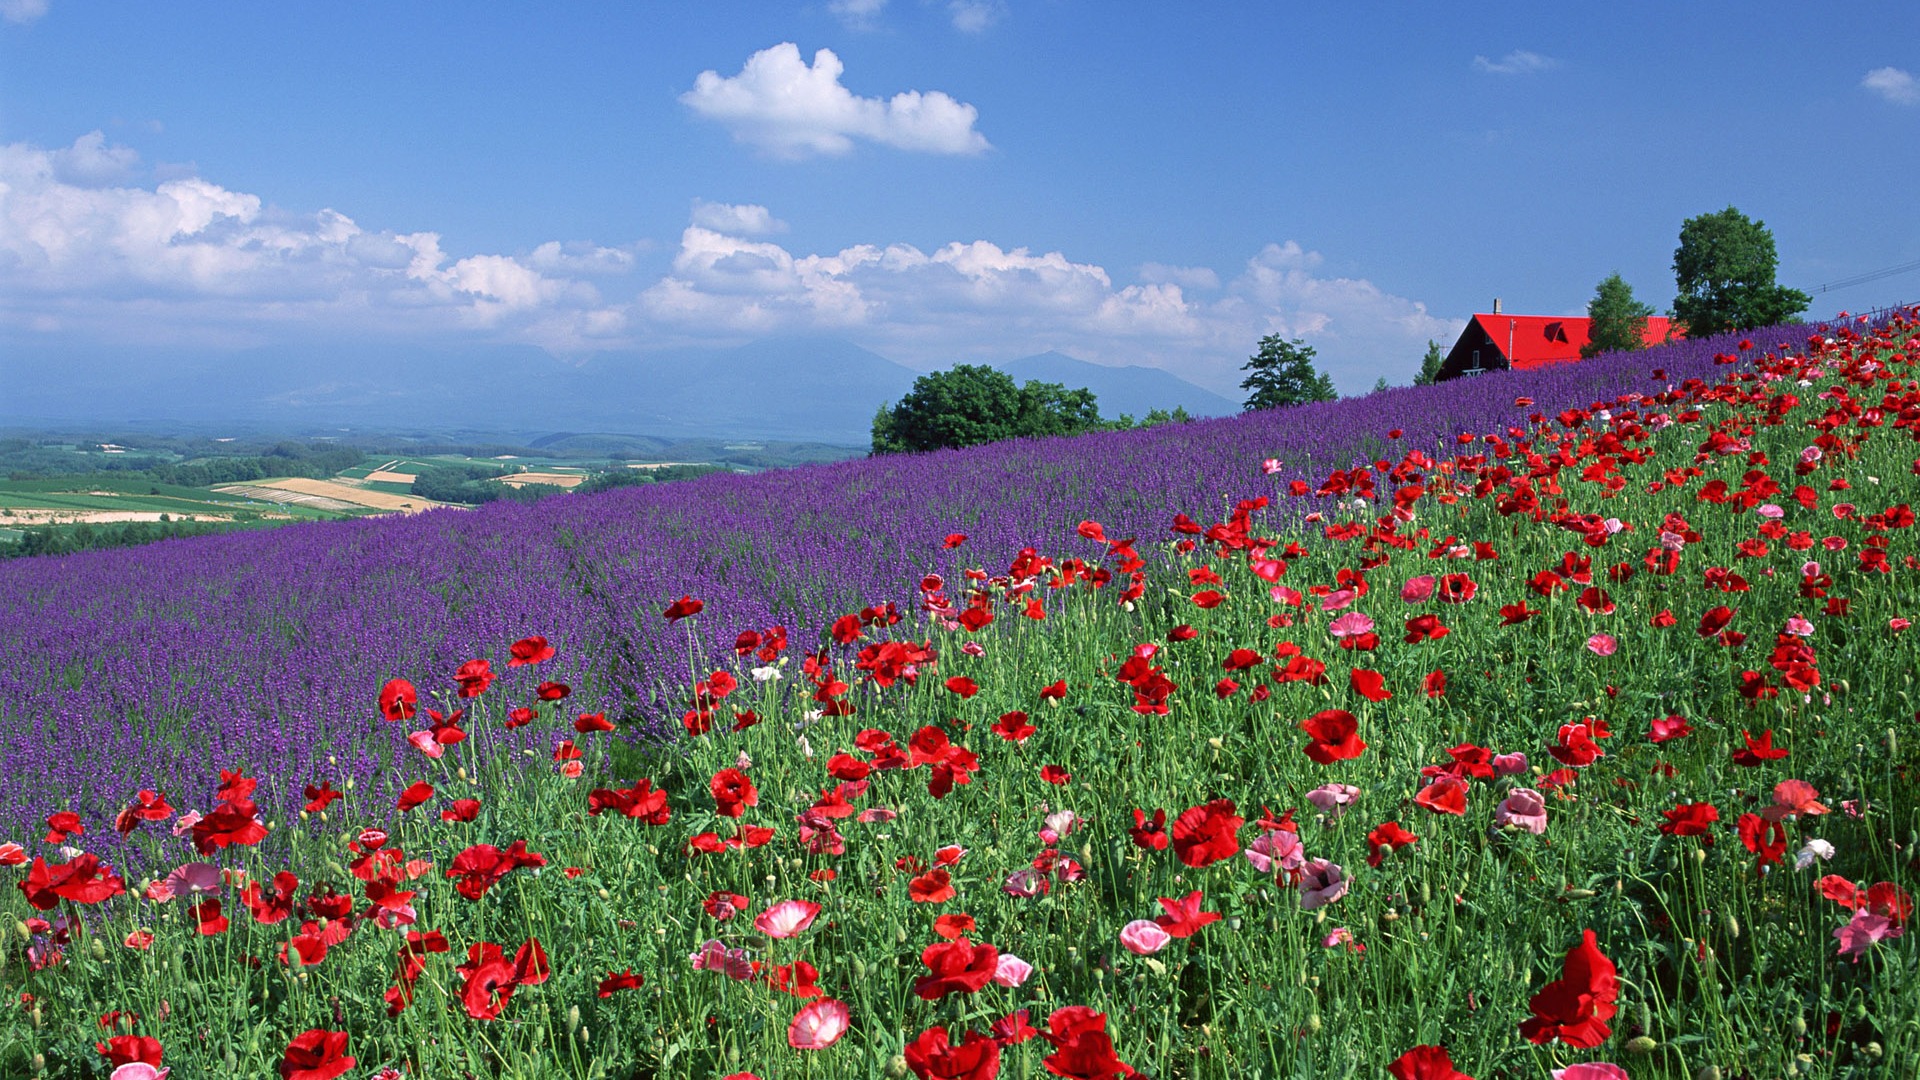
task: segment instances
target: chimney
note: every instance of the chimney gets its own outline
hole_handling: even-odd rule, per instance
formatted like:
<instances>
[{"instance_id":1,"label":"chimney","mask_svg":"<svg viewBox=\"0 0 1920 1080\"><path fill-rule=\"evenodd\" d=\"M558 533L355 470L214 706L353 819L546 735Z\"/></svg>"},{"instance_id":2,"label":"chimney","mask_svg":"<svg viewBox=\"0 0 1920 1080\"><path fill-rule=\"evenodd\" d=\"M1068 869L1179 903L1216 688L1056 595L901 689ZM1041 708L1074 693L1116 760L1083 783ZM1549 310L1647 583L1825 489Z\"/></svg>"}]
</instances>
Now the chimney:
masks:
<instances>
[{"instance_id":1,"label":"chimney","mask_svg":"<svg viewBox=\"0 0 1920 1080\"><path fill-rule=\"evenodd\" d=\"M1500 299L1496 297L1493 302L1492 311L1493 314L1501 314L1501 303Z\"/></svg>"}]
</instances>

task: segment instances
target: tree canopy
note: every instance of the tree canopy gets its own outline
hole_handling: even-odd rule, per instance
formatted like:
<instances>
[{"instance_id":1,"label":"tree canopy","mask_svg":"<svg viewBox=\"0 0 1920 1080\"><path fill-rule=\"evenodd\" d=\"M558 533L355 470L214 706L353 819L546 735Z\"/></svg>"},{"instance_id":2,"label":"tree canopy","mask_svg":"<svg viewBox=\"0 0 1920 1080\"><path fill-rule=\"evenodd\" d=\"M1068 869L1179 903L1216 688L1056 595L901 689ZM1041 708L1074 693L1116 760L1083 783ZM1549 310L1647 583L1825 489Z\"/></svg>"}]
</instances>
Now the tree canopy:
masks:
<instances>
[{"instance_id":1,"label":"tree canopy","mask_svg":"<svg viewBox=\"0 0 1920 1080\"><path fill-rule=\"evenodd\" d=\"M1423 357L1420 369L1413 381L1413 385L1431 385L1435 383L1445 358L1439 342L1430 339L1427 344L1427 351Z\"/></svg>"},{"instance_id":2,"label":"tree canopy","mask_svg":"<svg viewBox=\"0 0 1920 1080\"><path fill-rule=\"evenodd\" d=\"M1581 347L1581 357L1589 357L1605 352L1637 350L1644 347L1647 322L1653 312L1652 308L1636 299L1630 285L1617 272L1598 283L1594 298L1588 304L1589 328L1589 342Z\"/></svg>"},{"instance_id":3,"label":"tree canopy","mask_svg":"<svg viewBox=\"0 0 1920 1080\"><path fill-rule=\"evenodd\" d=\"M983 365L960 365L919 377L908 394L897 403L880 407L872 426L872 452L878 454L970 446L1017 437L1067 435L1103 428L1094 393L1086 389L1069 389L1062 384L1029 381L1022 387L1002 371Z\"/></svg>"},{"instance_id":4,"label":"tree canopy","mask_svg":"<svg viewBox=\"0 0 1920 1080\"><path fill-rule=\"evenodd\" d=\"M1693 337L1786 322L1804 313L1811 301L1807 293L1775 284L1777 258L1774 239L1762 222L1752 220L1731 206L1720 212L1692 217L1683 223L1673 263L1678 293L1672 310Z\"/></svg>"},{"instance_id":5,"label":"tree canopy","mask_svg":"<svg viewBox=\"0 0 1920 1080\"><path fill-rule=\"evenodd\" d=\"M1314 348L1297 339L1290 342L1275 334L1261 338L1257 352L1241 369L1250 373L1240 386L1250 393L1243 406L1245 411L1255 411L1311 402L1335 400L1338 396L1330 378L1313 365Z\"/></svg>"}]
</instances>

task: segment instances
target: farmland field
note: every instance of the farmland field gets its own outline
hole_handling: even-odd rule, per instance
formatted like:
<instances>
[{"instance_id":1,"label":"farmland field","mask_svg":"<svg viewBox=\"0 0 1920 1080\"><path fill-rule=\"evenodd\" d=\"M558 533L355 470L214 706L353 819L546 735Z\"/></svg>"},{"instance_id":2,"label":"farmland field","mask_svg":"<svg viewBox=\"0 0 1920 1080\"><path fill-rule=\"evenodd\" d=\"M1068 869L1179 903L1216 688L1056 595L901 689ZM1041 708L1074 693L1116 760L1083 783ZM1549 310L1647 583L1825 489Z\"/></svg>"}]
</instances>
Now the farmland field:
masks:
<instances>
[{"instance_id":1,"label":"farmland field","mask_svg":"<svg viewBox=\"0 0 1920 1080\"><path fill-rule=\"evenodd\" d=\"M1381 1076L1416 1078L1913 1077L1920 1057L1920 965L1908 930L1920 820L1914 785L1920 564L1911 505L1920 482L1920 311L1879 323L1786 328L1247 417L382 520L341 522L0 566L0 733L10 785L0 823L8 915L0 1073L87 1076L148 1054L187 1075L263 1075L310 1034L314 1058L419 1076Z\"/></svg>"}]
</instances>

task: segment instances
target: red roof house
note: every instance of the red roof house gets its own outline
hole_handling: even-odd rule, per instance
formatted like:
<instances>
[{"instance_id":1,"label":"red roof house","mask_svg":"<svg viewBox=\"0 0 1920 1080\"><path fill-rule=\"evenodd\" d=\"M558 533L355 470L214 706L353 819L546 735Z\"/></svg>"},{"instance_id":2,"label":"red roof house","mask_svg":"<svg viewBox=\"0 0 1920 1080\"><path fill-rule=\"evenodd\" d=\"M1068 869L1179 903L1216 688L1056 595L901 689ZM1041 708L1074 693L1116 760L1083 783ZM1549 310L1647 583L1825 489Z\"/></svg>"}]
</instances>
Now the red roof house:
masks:
<instances>
[{"instance_id":1,"label":"red roof house","mask_svg":"<svg viewBox=\"0 0 1920 1080\"><path fill-rule=\"evenodd\" d=\"M1526 370L1555 364L1577 362L1589 340L1589 318L1581 317L1515 315L1501 313L1496 300L1494 312L1475 314L1445 359L1436 380L1444 380L1496 370ZM1668 340L1671 329L1674 337L1682 336L1663 315L1648 318L1643 341L1650 346Z\"/></svg>"}]
</instances>

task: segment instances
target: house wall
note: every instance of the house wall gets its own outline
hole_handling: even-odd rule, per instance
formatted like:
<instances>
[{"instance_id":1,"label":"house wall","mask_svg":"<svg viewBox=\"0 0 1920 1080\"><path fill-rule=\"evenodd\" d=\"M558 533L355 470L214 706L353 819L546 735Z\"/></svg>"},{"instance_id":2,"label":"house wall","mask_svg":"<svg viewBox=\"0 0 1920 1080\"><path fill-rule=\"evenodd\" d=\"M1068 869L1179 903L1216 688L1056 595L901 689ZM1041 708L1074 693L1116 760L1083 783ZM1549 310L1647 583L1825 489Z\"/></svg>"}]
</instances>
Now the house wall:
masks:
<instances>
[{"instance_id":1,"label":"house wall","mask_svg":"<svg viewBox=\"0 0 1920 1080\"><path fill-rule=\"evenodd\" d=\"M1440 382L1464 376L1475 370L1475 350L1479 352L1479 371L1506 370L1509 366L1502 347L1496 344L1477 319L1471 321L1448 354L1436 379Z\"/></svg>"}]
</instances>

